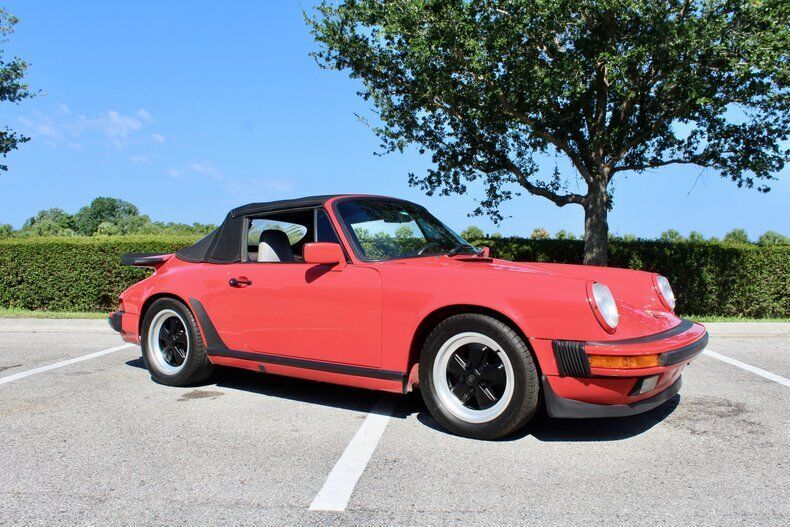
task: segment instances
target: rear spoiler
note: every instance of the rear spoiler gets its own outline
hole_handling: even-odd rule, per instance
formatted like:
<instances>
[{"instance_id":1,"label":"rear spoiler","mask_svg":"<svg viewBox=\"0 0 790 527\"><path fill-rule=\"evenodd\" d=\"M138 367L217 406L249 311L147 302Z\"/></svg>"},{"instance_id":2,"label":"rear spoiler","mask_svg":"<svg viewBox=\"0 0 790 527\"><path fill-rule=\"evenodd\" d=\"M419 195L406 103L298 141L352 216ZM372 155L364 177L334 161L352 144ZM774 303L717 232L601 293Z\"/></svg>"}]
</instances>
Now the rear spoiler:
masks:
<instances>
[{"instance_id":1,"label":"rear spoiler","mask_svg":"<svg viewBox=\"0 0 790 527\"><path fill-rule=\"evenodd\" d=\"M125 266L148 267L157 268L173 257L173 254L141 253L126 253L121 256L121 264Z\"/></svg>"}]
</instances>

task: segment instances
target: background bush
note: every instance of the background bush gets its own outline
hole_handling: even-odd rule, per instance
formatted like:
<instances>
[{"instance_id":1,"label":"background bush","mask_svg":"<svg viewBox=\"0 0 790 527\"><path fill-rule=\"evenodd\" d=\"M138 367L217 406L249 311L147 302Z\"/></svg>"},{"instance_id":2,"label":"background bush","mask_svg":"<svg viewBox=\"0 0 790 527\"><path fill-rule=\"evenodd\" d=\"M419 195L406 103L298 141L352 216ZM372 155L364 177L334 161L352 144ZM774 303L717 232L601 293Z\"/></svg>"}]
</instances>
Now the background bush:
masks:
<instances>
[{"instance_id":1,"label":"background bush","mask_svg":"<svg viewBox=\"0 0 790 527\"><path fill-rule=\"evenodd\" d=\"M27 309L82 311L110 311L118 305L118 295L131 284L149 275L151 270L120 266L120 256L124 253L169 253L195 242L198 236L177 237L169 236L134 236L53 238L51 237L10 239L0 241L0 307L13 307Z\"/></svg>"},{"instance_id":2,"label":"background bush","mask_svg":"<svg viewBox=\"0 0 790 527\"><path fill-rule=\"evenodd\" d=\"M669 279L678 299L677 312L689 314L758 317L790 317L790 281L787 276L790 265L790 245L761 246L746 244L739 245L710 242L689 242L677 243L655 240L631 240L609 240L609 266L629 268L661 273ZM490 247L494 256L510 260L581 264L583 257L583 241L568 240L510 238L480 239L472 243Z\"/></svg>"},{"instance_id":3,"label":"background bush","mask_svg":"<svg viewBox=\"0 0 790 527\"><path fill-rule=\"evenodd\" d=\"M765 246L694 242L675 243L660 241L610 240L610 265L659 272L669 278L678 297L678 312L700 315L714 315L758 317L790 317L790 282L788 278L790 245ZM97 237L7 239L0 242L0 307L55 310L108 311L116 307L118 294L131 284L148 275L151 271L120 266L120 254L134 252L169 253L194 242L198 236L131 236ZM497 237L471 241L477 245L489 246L495 256L511 260L568 263L581 263L583 256L583 242L575 240L535 239Z\"/></svg>"}]
</instances>

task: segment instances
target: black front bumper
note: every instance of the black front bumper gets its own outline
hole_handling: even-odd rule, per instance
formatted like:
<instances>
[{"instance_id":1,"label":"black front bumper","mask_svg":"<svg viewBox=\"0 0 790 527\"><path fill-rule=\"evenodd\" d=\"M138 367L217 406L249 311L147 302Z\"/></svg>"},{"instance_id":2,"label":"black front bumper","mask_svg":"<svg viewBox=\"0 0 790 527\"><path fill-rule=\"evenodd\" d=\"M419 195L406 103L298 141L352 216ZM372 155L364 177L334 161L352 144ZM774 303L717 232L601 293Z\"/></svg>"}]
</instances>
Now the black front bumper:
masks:
<instances>
[{"instance_id":1,"label":"black front bumper","mask_svg":"<svg viewBox=\"0 0 790 527\"><path fill-rule=\"evenodd\" d=\"M111 328L117 332L122 333L122 317L124 313L121 311L110 314L108 318L108 322Z\"/></svg>"},{"instance_id":2,"label":"black front bumper","mask_svg":"<svg viewBox=\"0 0 790 527\"><path fill-rule=\"evenodd\" d=\"M542 381L547 411L550 416L556 418L597 418L630 416L649 411L665 403L678 393L683 382L680 377L670 386L663 391L649 398L629 404L601 405L560 397L554 393L544 375Z\"/></svg>"}]
</instances>

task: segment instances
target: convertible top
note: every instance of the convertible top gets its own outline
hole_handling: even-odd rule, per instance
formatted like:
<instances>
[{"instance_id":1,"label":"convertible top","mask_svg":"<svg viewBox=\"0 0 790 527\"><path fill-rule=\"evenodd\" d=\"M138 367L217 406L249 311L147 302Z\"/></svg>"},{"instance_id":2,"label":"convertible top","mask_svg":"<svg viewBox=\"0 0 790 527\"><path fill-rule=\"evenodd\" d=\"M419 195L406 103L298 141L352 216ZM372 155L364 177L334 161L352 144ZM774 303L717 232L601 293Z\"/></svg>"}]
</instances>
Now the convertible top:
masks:
<instances>
[{"instance_id":1,"label":"convertible top","mask_svg":"<svg viewBox=\"0 0 790 527\"><path fill-rule=\"evenodd\" d=\"M175 255L182 260L195 263L235 263L241 261L243 221L245 216L283 210L321 206L336 195L323 195L268 202L252 203L232 209L219 227L193 244L178 251Z\"/></svg>"}]
</instances>

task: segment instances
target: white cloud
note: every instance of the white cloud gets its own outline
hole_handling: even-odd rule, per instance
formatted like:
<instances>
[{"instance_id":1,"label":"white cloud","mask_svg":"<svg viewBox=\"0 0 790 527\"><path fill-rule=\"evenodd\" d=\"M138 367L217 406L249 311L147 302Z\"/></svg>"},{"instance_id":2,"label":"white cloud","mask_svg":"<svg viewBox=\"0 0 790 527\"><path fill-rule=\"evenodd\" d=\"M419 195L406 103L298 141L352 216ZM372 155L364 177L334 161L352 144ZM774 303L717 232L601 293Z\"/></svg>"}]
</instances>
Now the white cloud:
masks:
<instances>
[{"instance_id":1,"label":"white cloud","mask_svg":"<svg viewBox=\"0 0 790 527\"><path fill-rule=\"evenodd\" d=\"M227 176L209 160L191 162L179 168L173 167L168 169L164 172L174 178L180 178L188 175L197 176L204 176L220 182L220 187L226 193L235 198L246 199L263 199L274 194L281 194L295 190L298 186L294 180L283 178L243 178Z\"/></svg>"},{"instance_id":2,"label":"white cloud","mask_svg":"<svg viewBox=\"0 0 790 527\"><path fill-rule=\"evenodd\" d=\"M218 180L223 179L223 176L217 168L209 161L202 161L200 162L193 162L188 165L189 169L196 173L208 176Z\"/></svg>"},{"instance_id":3,"label":"white cloud","mask_svg":"<svg viewBox=\"0 0 790 527\"><path fill-rule=\"evenodd\" d=\"M144 121L148 122L152 122L152 117L150 113L144 109L140 108L142 109L138 109L135 113L136 116Z\"/></svg>"},{"instance_id":4,"label":"white cloud","mask_svg":"<svg viewBox=\"0 0 790 527\"><path fill-rule=\"evenodd\" d=\"M64 132L60 126L51 118L39 112L34 111L31 117L20 117L19 121L25 129L25 132L34 137L41 137L56 142L64 141Z\"/></svg>"},{"instance_id":5,"label":"white cloud","mask_svg":"<svg viewBox=\"0 0 790 527\"><path fill-rule=\"evenodd\" d=\"M89 127L93 127L101 131L112 145L118 148L122 148L128 144L130 136L143 128L143 124L140 119L134 116L122 114L114 110L110 110L104 114L91 120L87 120L81 121Z\"/></svg>"},{"instance_id":6,"label":"white cloud","mask_svg":"<svg viewBox=\"0 0 790 527\"><path fill-rule=\"evenodd\" d=\"M164 135L157 133L151 134L151 138L157 143L161 144L165 143L166 139Z\"/></svg>"},{"instance_id":7,"label":"white cloud","mask_svg":"<svg viewBox=\"0 0 790 527\"><path fill-rule=\"evenodd\" d=\"M70 109L64 104L59 104L54 117L38 112L34 112L30 115L19 119L27 133L32 136L45 138L51 146L65 145L71 147L76 144L78 139L88 138L92 135L102 138L110 145L120 149L137 140L137 135L152 118L150 113L143 109L139 109L132 114L125 114L115 110L111 110L92 117L81 115L75 118L71 116Z\"/></svg>"},{"instance_id":8,"label":"white cloud","mask_svg":"<svg viewBox=\"0 0 790 527\"><path fill-rule=\"evenodd\" d=\"M267 180L264 180L264 185L270 189L284 192L294 190L295 186L294 182L290 180L284 179L271 179Z\"/></svg>"}]
</instances>

